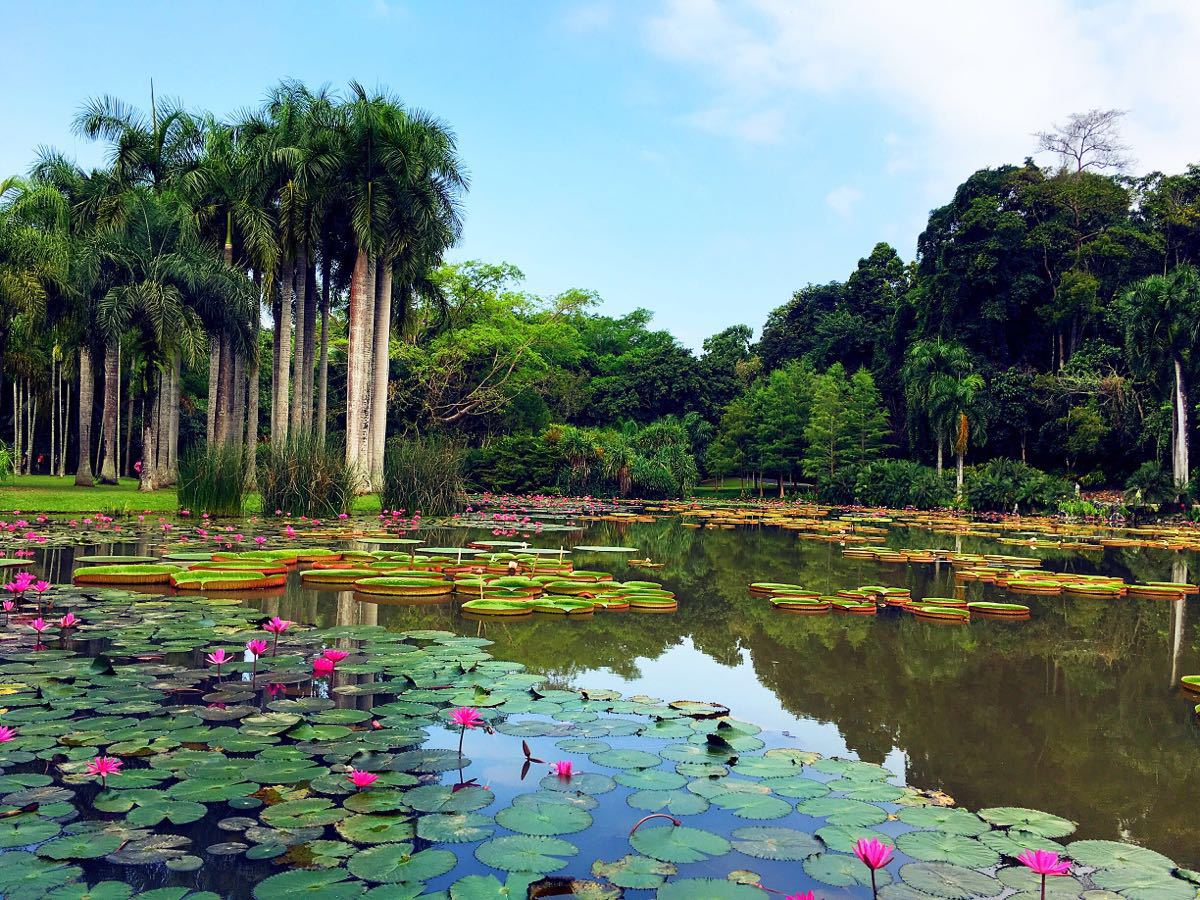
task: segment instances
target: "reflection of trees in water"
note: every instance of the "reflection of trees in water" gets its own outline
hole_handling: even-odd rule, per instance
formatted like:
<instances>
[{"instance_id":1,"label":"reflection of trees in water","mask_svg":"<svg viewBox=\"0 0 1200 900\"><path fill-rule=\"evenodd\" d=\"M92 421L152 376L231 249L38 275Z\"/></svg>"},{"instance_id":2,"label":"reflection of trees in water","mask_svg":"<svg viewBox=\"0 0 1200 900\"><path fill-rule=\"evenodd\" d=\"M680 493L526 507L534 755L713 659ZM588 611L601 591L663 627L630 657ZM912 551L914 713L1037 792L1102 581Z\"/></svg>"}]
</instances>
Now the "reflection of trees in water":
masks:
<instances>
[{"instance_id":1,"label":"reflection of trees in water","mask_svg":"<svg viewBox=\"0 0 1200 900\"><path fill-rule=\"evenodd\" d=\"M430 628L487 637L494 656L521 662L561 684L586 685L586 672L602 668L636 679L638 658L655 658L688 637L699 651L724 664L737 665L746 651L758 678L797 717L833 722L856 753L877 762L899 747L907 755L909 783L945 790L966 806L1021 805L1049 809L1079 821L1089 835L1116 837L1118 829L1186 862L1200 861L1194 847L1194 797L1200 786L1200 756L1189 704L1174 689L1177 675L1200 671L1200 646L1186 628L1186 603L1026 596L1035 616L1027 623L978 621L966 626L940 626L890 612L875 620L833 615L810 617L786 615L746 592L752 580L793 582L824 592L871 583L907 587L918 597L962 594L949 565L888 566L841 558L842 546L771 528L687 529L672 521L623 525L599 523L587 533L587 543L633 545L666 567L651 571L629 567L623 555L576 555L579 567L611 570L618 579L658 580L679 595L680 609L672 616L598 612L590 621L538 616L523 620L467 621L457 615L457 603L411 606L344 601L337 593L293 589L278 614L320 624L363 623L362 608L373 605L378 624L393 631ZM1164 551L1120 547L1100 554L1037 551L1051 569L1119 574L1130 580L1183 580L1172 564L1186 559ZM894 546L952 546L956 537L898 528L887 541ZM1014 555L1023 549L969 536L961 539L963 552ZM969 598L1014 599L990 586L970 585ZM665 683L653 690L668 699L691 686Z\"/></svg>"}]
</instances>

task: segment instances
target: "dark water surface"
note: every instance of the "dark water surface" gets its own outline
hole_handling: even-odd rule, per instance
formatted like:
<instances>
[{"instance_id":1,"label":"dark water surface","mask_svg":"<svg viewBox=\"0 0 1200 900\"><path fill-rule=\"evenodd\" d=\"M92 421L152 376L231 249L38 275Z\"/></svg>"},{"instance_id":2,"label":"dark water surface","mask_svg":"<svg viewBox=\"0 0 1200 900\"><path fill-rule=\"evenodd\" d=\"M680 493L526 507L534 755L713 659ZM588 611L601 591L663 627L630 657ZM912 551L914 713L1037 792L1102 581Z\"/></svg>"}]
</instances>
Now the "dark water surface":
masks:
<instances>
[{"instance_id":1,"label":"dark water surface","mask_svg":"<svg viewBox=\"0 0 1200 900\"><path fill-rule=\"evenodd\" d=\"M723 702L740 718L762 726L780 742L830 755L851 753L886 766L908 785L945 791L964 807L1029 806L1078 821L1077 837L1133 841L1161 851L1185 866L1200 866L1200 733L1193 707L1176 688L1180 675L1200 673L1200 649L1194 625L1198 601L1013 597L992 586L971 585L969 599L1011 600L1032 606L1033 618L1025 622L976 620L966 625L937 625L889 609L878 617L789 615L746 593L751 581L786 581L824 592L872 583L908 587L914 598L955 595L956 588L949 565L891 565L842 558L840 546L769 528L688 530L672 519L649 523L592 525L584 538L564 534L565 544L629 545L666 566L657 570L634 569L618 554L574 553L575 567L611 570L618 580L658 580L678 595L680 609L672 614L600 613L582 621L555 616L471 621L460 613L457 600L429 605L364 602L351 593L304 589L293 574L283 595L247 601L270 614L317 625L377 624L393 630L435 628L489 638L494 657L520 662L558 686L612 688L627 694ZM1113 574L1132 580L1177 580L1198 569L1190 554L1111 547L1102 554L1037 551L1047 569ZM897 527L886 539L894 547L950 547L966 552L1034 554L986 539L947 536ZM459 544L482 533L450 530L428 534L429 543ZM43 564L68 580L70 551L51 551ZM85 552L145 552L130 543ZM561 536L547 533L536 545L556 546ZM485 770L499 784L509 776Z\"/></svg>"}]
</instances>

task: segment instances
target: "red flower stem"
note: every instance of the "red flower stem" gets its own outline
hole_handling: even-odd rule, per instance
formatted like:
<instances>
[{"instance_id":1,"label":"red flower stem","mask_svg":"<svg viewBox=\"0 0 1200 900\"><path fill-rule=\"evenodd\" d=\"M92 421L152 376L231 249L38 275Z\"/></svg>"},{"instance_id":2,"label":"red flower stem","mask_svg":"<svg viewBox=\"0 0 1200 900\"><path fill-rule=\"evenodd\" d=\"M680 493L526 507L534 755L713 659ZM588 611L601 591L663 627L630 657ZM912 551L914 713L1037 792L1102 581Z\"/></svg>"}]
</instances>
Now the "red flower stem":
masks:
<instances>
[{"instance_id":1,"label":"red flower stem","mask_svg":"<svg viewBox=\"0 0 1200 900\"><path fill-rule=\"evenodd\" d=\"M871 873L871 880L872 884L873 896L877 899L878 896L876 882L876 871L873 867L870 869Z\"/></svg>"},{"instance_id":2,"label":"red flower stem","mask_svg":"<svg viewBox=\"0 0 1200 900\"><path fill-rule=\"evenodd\" d=\"M466 727L464 724L460 729L460 738L458 748L458 753L460 761L460 767L463 756L463 746L465 735Z\"/></svg>"},{"instance_id":3,"label":"red flower stem","mask_svg":"<svg viewBox=\"0 0 1200 900\"><path fill-rule=\"evenodd\" d=\"M642 818L635 823L629 833L630 838L642 824L652 819L659 818L665 818L671 821L673 826L677 827L681 825L681 820L669 815L661 813L653 813Z\"/></svg>"},{"instance_id":4,"label":"red flower stem","mask_svg":"<svg viewBox=\"0 0 1200 900\"><path fill-rule=\"evenodd\" d=\"M1046 894L1046 874L1043 873L1041 876L1041 900L1045 900Z\"/></svg>"}]
</instances>

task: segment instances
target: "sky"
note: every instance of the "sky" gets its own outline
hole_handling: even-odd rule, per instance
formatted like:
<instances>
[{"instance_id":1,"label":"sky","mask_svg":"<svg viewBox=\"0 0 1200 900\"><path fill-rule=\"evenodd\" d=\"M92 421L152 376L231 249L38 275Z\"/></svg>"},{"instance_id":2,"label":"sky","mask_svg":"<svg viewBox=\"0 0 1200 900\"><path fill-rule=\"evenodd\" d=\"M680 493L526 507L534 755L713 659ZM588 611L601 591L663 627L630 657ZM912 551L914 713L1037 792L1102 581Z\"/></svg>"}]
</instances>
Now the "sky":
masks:
<instances>
[{"instance_id":1,"label":"sky","mask_svg":"<svg viewBox=\"0 0 1200 900\"><path fill-rule=\"evenodd\" d=\"M7 4L0 104L0 176L25 172L40 145L54 146L88 166L102 162L102 149L71 134L70 121L86 97L108 93L145 108L151 89L221 116L258 105L268 87L285 76L312 84L386 86L410 106L433 112L452 127L471 177L464 236L449 258L512 262L526 274L526 289L545 296L580 287L602 296L601 312L618 315L642 306L691 348L732 323L760 328L768 313L806 283L845 278L878 241L888 241L908 260L930 209L948 202L956 185L977 169L1021 160L1037 148L1033 134L1090 107L1125 109L1124 136L1136 159L1134 171L1177 171L1200 158L1200 123L1191 94L1200 77L1200 4L1192 0L1006 0L1005 4L947 0L338 0L89 3Z\"/></svg>"}]
</instances>

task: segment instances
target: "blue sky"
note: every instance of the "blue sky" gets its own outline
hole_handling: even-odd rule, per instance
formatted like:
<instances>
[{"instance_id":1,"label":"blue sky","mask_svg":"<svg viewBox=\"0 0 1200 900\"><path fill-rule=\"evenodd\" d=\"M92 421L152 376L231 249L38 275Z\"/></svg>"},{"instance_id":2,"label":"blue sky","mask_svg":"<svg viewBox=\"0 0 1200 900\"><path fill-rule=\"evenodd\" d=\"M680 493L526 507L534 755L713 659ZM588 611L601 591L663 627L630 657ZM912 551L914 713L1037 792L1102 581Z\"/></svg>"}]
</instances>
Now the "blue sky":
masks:
<instances>
[{"instance_id":1,"label":"blue sky","mask_svg":"<svg viewBox=\"0 0 1200 900\"><path fill-rule=\"evenodd\" d=\"M1180 0L1109 3L1088 0L1012 0L1004 6L930 0L577 0L534 2L378 0L139 3L114 1L14 5L6 10L5 91L0 97L0 174L25 171L38 145L54 145L87 164L99 162L99 149L70 135L69 121L85 97L106 92L145 107L152 76L158 91L220 114L259 103L267 86L284 76L341 86L351 79L387 86L411 105L433 111L453 126L472 177L464 239L452 257L510 261L526 272L528 288L544 295L579 286L600 292L604 311L617 314L642 306L691 347L729 324L761 325L767 313L804 283L845 277L879 239L893 243L907 260L930 208L946 201L955 185L976 168L1020 159L1033 150L1032 132L1090 106L1129 108L1125 132L1142 169L1177 169L1200 156L1200 128L1185 96L1200 75L1192 50L1200 36L1200 5Z\"/></svg>"}]
</instances>

